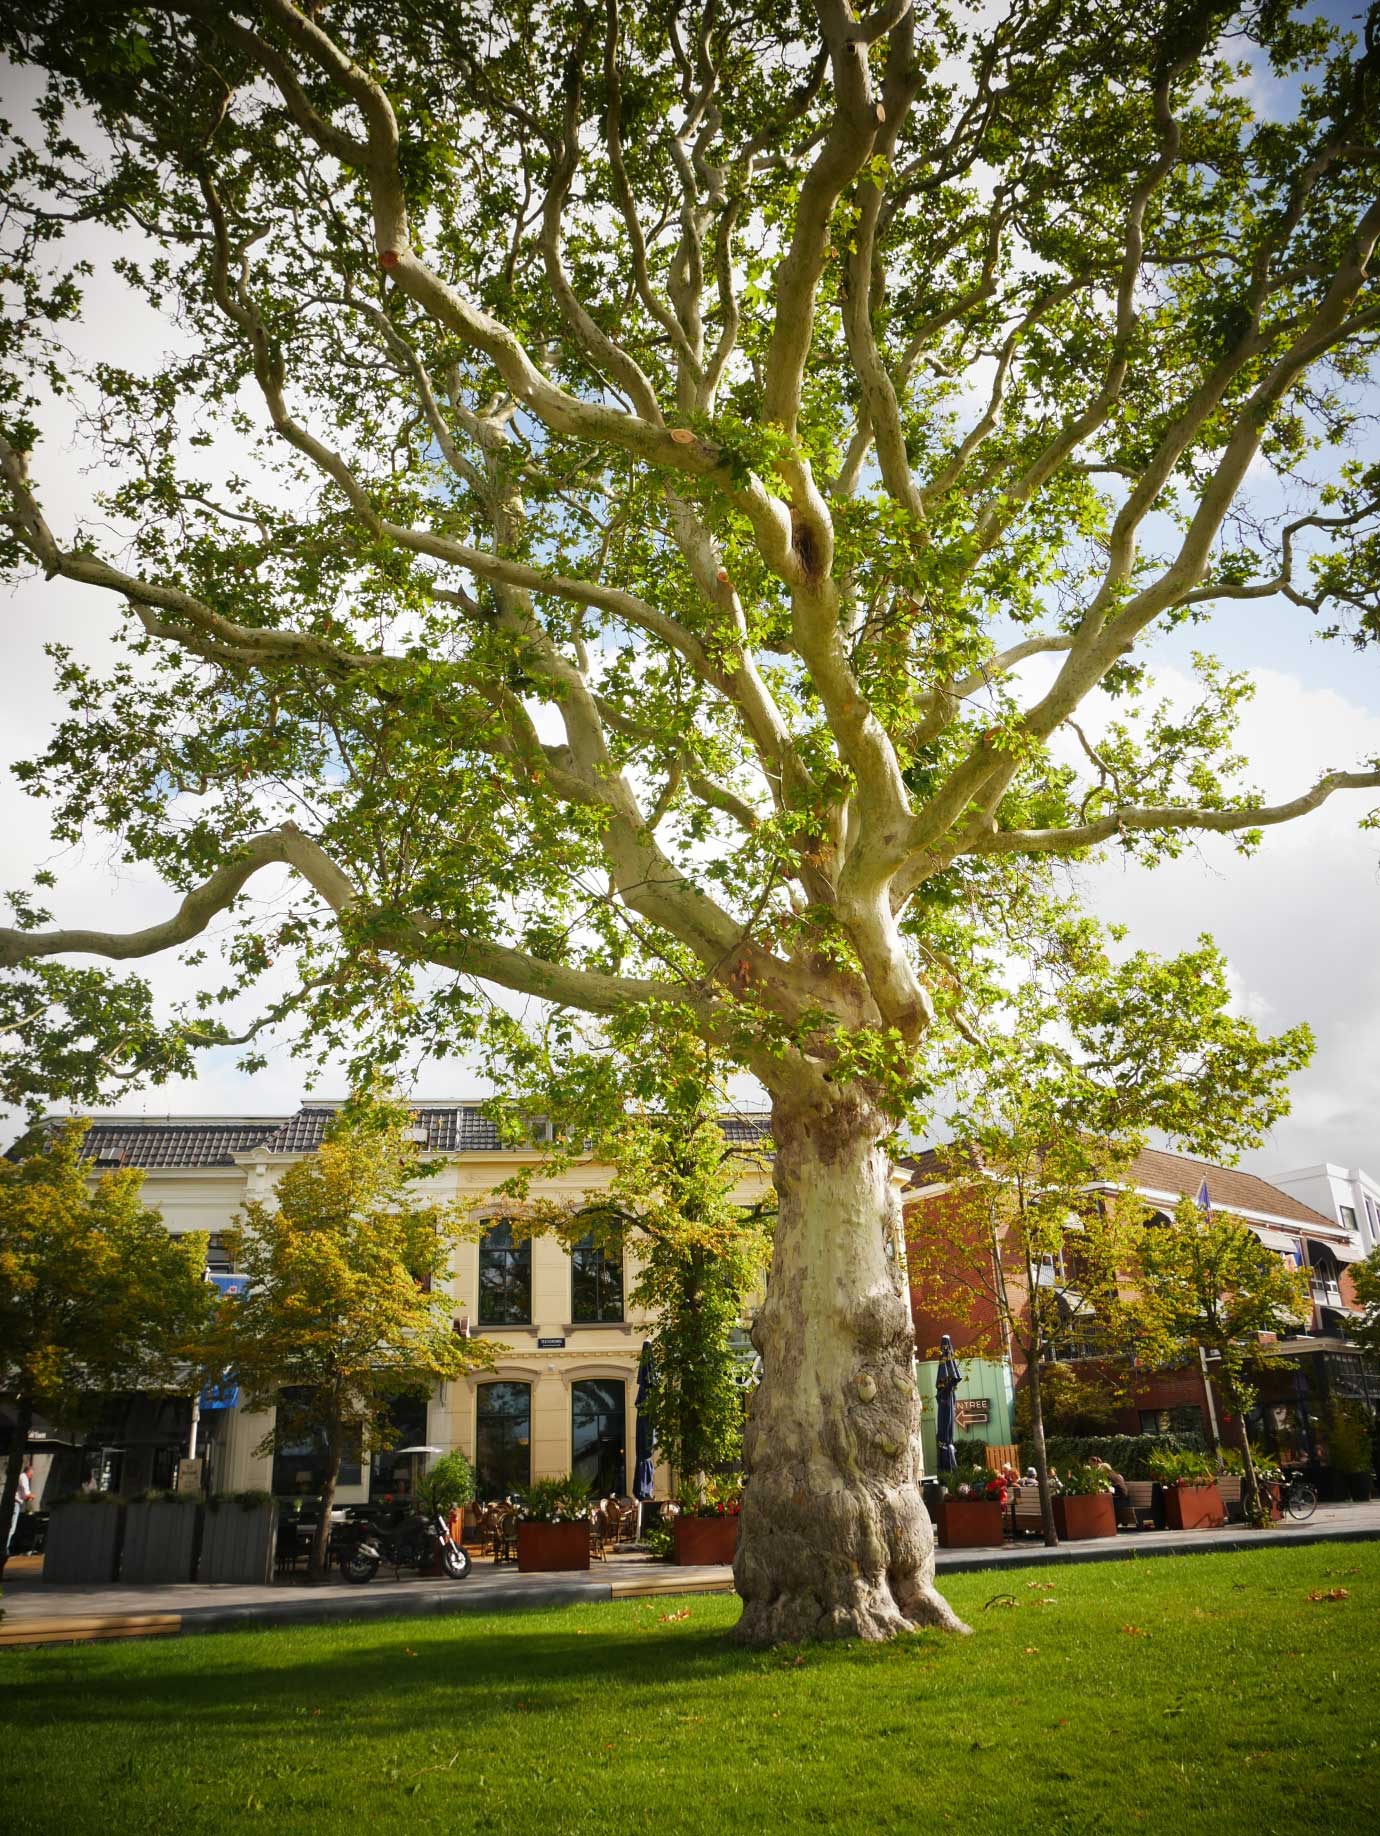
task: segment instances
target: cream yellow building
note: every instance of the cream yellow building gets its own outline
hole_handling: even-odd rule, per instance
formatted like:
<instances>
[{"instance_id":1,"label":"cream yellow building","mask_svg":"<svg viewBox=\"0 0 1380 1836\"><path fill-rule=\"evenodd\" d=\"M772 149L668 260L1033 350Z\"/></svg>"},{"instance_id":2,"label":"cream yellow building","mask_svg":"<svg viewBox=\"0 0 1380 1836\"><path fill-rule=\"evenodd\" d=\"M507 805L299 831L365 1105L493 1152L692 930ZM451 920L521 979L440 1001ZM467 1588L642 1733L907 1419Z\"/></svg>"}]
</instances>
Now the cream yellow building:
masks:
<instances>
[{"instance_id":1,"label":"cream yellow building","mask_svg":"<svg viewBox=\"0 0 1380 1836\"><path fill-rule=\"evenodd\" d=\"M466 1201L484 1234L459 1248L451 1298L458 1330L501 1346L495 1368L441 1386L428 1401L400 1401L394 1447L374 1450L343 1475L338 1497L344 1505L392 1490L405 1466L392 1449L417 1444L460 1449L475 1463L482 1499L534 1479L579 1471L599 1493L632 1490L638 1362L649 1320L627 1304L635 1275L632 1249L617 1263L587 1244L570 1253L550 1236L524 1240L507 1222L515 1208L492 1195L518 1168L540 1161L539 1150L506 1150L478 1102L419 1105L415 1118L419 1145L443 1166L423 1190L426 1197ZM83 1147L93 1171L135 1166L145 1172L144 1194L174 1232L206 1231L210 1238L209 1271L223 1286L235 1280L219 1239L248 1200L269 1201L284 1170L317 1148L335 1106L313 1103L291 1117L96 1118ZM243 1410L232 1386L197 1399L197 1448L210 1462L210 1483L218 1490L260 1489L307 1495L315 1489L318 1455L311 1447L269 1455L256 1452L272 1418ZM98 1432L79 1457L100 1483L126 1492L169 1481L173 1461L187 1451L195 1413L191 1397L184 1405L132 1406ZM536 1174L531 1197L574 1200L607 1184L610 1168L584 1160L559 1173ZM766 1117L741 1115L724 1121L727 1138L748 1147L766 1133ZM770 1174L746 1157L737 1195L746 1205L764 1197ZM664 1496L669 1476L657 1466L657 1493Z\"/></svg>"}]
</instances>

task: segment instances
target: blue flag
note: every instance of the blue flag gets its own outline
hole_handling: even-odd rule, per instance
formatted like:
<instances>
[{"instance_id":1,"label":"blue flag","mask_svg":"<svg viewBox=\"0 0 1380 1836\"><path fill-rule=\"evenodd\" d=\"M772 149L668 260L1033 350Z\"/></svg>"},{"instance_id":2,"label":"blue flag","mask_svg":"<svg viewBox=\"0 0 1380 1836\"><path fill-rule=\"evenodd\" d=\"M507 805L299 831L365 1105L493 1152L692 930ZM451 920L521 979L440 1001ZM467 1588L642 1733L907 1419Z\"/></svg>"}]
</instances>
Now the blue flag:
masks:
<instances>
[{"instance_id":1,"label":"blue flag","mask_svg":"<svg viewBox=\"0 0 1380 1836\"><path fill-rule=\"evenodd\" d=\"M1206 1177L1204 1177L1200 1185L1195 1201L1206 1219L1210 1219L1212 1214L1211 1205Z\"/></svg>"}]
</instances>

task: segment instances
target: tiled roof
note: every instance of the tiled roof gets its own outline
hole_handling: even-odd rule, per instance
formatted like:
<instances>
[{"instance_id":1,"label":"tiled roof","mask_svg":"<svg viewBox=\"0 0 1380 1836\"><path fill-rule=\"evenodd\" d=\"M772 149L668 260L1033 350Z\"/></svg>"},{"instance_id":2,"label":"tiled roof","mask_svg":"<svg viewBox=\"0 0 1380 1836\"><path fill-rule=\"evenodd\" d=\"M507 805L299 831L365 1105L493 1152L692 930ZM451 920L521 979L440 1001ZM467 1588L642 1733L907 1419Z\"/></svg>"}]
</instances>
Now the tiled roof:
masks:
<instances>
[{"instance_id":1,"label":"tiled roof","mask_svg":"<svg viewBox=\"0 0 1380 1836\"><path fill-rule=\"evenodd\" d=\"M1238 1211L1289 1220L1313 1229L1321 1227L1334 1236L1338 1229L1336 1222L1255 1175L1163 1150L1146 1148L1136 1157L1121 1181L1150 1192L1196 1196L1206 1178L1210 1205L1227 1212ZM931 1147L908 1159L913 1185L923 1186L944 1180L951 1176L951 1162L946 1166L946 1158L953 1150Z\"/></svg>"},{"instance_id":2,"label":"tiled roof","mask_svg":"<svg viewBox=\"0 0 1380 1836\"><path fill-rule=\"evenodd\" d=\"M146 1169L230 1166L240 1154L256 1150L273 1156L315 1152L337 1110L336 1104L306 1105L291 1117L244 1119L175 1119L105 1118L94 1121L84 1138L82 1152L85 1160ZM418 1124L426 1128L425 1153L497 1152L502 1146L496 1124L478 1104L421 1105L414 1113ZM767 1138L770 1118L759 1114L736 1114L721 1118L726 1141L735 1146L754 1145Z\"/></svg>"},{"instance_id":3,"label":"tiled roof","mask_svg":"<svg viewBox=\"0 0 1380 1836\"><path fill-rule=\"evenodd\" d=\"M1205 1178L1210 1205L1221 1210L1260 1213L1336 1233L1337 1222L1256 1175L1156 1149L1146 1148L1129 1168L1128 1179L1139 1188L1196 1196Z\"/></svg>"},{"instance_id":4,"label":"tiled roof","mask_svg":"<svg viewBox=\"0 0 1380 1836\"><path fill-rule=\"evenodd\" d=\"M83 1159L146 1169L231 1166L237 1153L252 1149L274 1134L282 1124L277 1120L212 1122L193 1119L185 1122L128 1120L109 1120L94 1122L82 1142Z\"/></svg>"}]
</instances>

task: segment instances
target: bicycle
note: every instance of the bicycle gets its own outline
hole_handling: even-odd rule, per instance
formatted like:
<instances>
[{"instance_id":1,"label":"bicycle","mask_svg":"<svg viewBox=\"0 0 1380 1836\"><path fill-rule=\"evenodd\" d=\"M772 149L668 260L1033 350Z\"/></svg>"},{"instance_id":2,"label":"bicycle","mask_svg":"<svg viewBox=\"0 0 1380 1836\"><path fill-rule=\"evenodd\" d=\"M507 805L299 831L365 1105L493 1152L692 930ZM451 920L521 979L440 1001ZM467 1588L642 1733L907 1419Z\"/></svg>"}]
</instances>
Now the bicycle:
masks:
<instances>
[{"instance_id":1,"label":"bicycle","mask_svg":"<svg viewBox=\"0 0 1380 1836\"><path fill-rule=\"evenodd\" d=\"M1311 1518L1319 1500L1315 1488L1300 1475L1286 1473L1281 1486L1281 1507L1293 1521L1303 1522Z\"/></svg>"}]
</instances>

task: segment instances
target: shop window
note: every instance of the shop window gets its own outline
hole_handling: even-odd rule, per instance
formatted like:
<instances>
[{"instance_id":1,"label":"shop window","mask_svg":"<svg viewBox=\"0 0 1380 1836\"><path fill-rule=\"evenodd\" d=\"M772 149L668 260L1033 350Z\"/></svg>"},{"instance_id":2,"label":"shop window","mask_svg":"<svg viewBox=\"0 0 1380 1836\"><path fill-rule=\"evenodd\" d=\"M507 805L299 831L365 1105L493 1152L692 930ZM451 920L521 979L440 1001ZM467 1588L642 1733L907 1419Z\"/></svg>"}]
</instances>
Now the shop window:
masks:
<instances>
[{"instance_id":1,"label":"shop window","mask_svg":"<svg viewBox=\"0 0 1380 1836\"><path fill-rule=\"evenodd\" d=\"M1173 1435L1177 1437L1202 1437L1204 1429L1203 1411L1199 1405L1184 1405L1167 1410L1139 1410L1140 1430L1141 1435Z\"/></svg>"},{"instance_id":2,"label":"shop window","mask_svg":"<svg viewBox=\"0 0 1380 1836\"><path fill-rule=\"evenodd\" d=\"M369 1496L371 1501L406 1494L410 1488L415 1461L413 1456L399 1456L395 1450L403 1447L426 1445L427 1439L428 1398L422 1394L395 1397L388 1407L389 1428L381 1438L381 1444L371 1448L369 1466Z\"/></svg>"},{"instance_id":3,"label":"shop window","mask_svg":"<svg viewBox=\"0 0 1380 1836\"><path fill-rule=\"evenodd\" d=\"M481 1240L479 1250L478 1321L481 1326L527 1325L531 1323L531 1238L515 1241L511 1223L505 1220L495 1225Z\"/></svg>"},{"instance_id":4,"label":"shop window","mask_svg":"<svg viewBox=\"0 0 1380 1836\"><path fill-rule=\"evenodd\" d=\"M272 1490L281 1497L320 1496L322 1489L327 1460L325 1428L318 1427L303 1430L274 1450ZM360 1483L362 1467L358 1446L343 1455L337 1479L337 1486L353 1486ZM289 1389L281 1393L289 1402L300 1396L302 1392Z\"/></svg>"},{"instance_id":5,"label":"shop window","mask_svg":"<svg viewBox=\"0 0 1380 1836\"><path fill-rule=\"evenodd\" d=\"M572 1323L621 1323L624 1318L623 1260L621 1250L607 1251L589 1235L576 1244L571 1253L572 1291Z\"/></svg>"},{"instance_id":6,"label":"shop window","mask_svg":"<svg viewBox=\"0 0 1380 1836\"><path fill-rule=\"evenodd\" d=\"M231 1274L235 1272L234 1260L221 1235L213 1233L208 1237L205 1266L208 1272L214 1274Z\"/></svg>"},{"instance_id":7,"label":"shop window","mask_svg":"<svg viewBox=\"0 0 1380 1836\"><path fill-rule=\"evenodd\" d=\"M531 1483L531 1384L516 1382L493 1382L480 1385L477 1394L476 1437L476 1493L481 1502L502 1498Z\"/></svg>"},{"instance_id":8,"label":"shop window","mask_svg":"<svg viewBox=\"0 0 1380 1836\"><path fill-rule=\"evenodd\" d=\"M618 1379L599 1379L575 1382L572 1386L572 1474L589 1485L593 1498L626 1492L626 1384Z\"/></svg>"}]
</instances>

